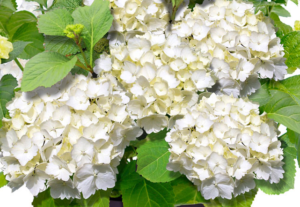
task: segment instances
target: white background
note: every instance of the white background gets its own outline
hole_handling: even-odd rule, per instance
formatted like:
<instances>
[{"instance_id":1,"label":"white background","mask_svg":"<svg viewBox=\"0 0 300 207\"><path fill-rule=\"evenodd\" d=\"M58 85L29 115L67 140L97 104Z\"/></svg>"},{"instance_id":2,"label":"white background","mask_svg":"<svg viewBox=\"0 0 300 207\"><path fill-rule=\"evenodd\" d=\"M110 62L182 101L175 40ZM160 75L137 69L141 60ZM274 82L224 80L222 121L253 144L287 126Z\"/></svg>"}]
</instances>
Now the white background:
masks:
<instances>
[{"instance_id":1,"label":"white background","mask_svg":"<svg viewBox=\"0 0 300 207\"><path fill-rule=\"evenodd\" d=\"M299 207L300 205L299 196L300 198L300 170L297 166L297 172L295 182L295 188L281 195L267 195L260 191L258 193L251 207ZM32 207L31 203L33 199L33 197L29 191L24 186L17 191L12 193L9 187L4 187L0 189L0 197L1 207ZM295 20L300 20L300 4L298 7L293 3L290 0L286 8L290 12L292 17L288 18L281 18L282 21L294 27Z\"/></svg>"}]
</instances>

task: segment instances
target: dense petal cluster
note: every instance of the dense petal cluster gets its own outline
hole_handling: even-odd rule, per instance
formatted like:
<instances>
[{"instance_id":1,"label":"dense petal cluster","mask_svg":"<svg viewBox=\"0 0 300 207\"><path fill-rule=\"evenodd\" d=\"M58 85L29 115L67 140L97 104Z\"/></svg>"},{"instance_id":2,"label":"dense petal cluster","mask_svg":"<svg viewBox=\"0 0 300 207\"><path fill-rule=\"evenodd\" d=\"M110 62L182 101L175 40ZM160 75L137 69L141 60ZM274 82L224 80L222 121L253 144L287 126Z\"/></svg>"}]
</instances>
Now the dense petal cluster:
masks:
<instances>
[{"instance_id":1,"label":"dense petal cluster","mask_svg":"<svg viewBox=\"0 0 300 207\"><path fill-rule=\"evenodd\" d=\"M80 197L80 191L86 199L98 189L105 189L114 187L116 179L117 168L126 148L130 141L141 135L142 131L131 119L127 110L127 105L130 99L113 76L107 75L95 79L81 75L74 76L70 74L63 80L50 88L39 88L32 92L25 93L17 92L15 98L7 106L11 119L4 119L4 126L0 131L0 141L3 156L0 160L4 166L4 173L9 181L9 186L16 189L25 184L32 194L36 195L50 186L52 197L64 199Z\"/></svg>"},{"instance_id":2,"label":"dense petal cluster","mask_svg":"<svg viewBox=\"0 0 300 207\"><path fill-rule=\"evenodd\" d=\"M282 167L283 152L280 147L281 143L277 137L278 133L276 124L267 118L266 114L259 115L258 105L251 102L245 99L238 99L231 96L212 94L209 98L203 97L199 104L191 108L189 112L181 119L174 119L170 126L171 130L167 135L166 140L169 143L171 155L167 169L173 171L178 171L183 174L196 185L206 199L213 199L219 196L223 198L230 199L234 196L247 192L255 187L254 179L260 179L269 181L271 183L278 183L283 176L284 171Z\"/></svg>"},{"instance_id":3,"label":"dense petal cluster","mask_svg":"<svg viewBox=\"0 0 300 207\"><path fill-rule=\"evenodd\" d=\"M133 94L129 110L133 118L138 118L140 126L144 127L144 123L153 119L156 123L146 129L147 133L160 131L165 125L166 117L160 115L172 115L185 114L187 106L191 106L197 102L196 91L208 91L220 94L234 95L235 97L246 96L256 91L261 86L257 77L266 78L283 79L286 69L283 48L280 44L280 39L276 37L274 27L268 17L264 17L262 13L254 14L254 9L252 4L242 2L221 0L213 1L204 1L203 5L198 5L191 11L188 7L188 1L184 1L176 13L175 20L170 24L170 18L172 9L171 2L167 3L159 0L130 0L126 1L112 1L111 6L114 19L109 35L110 54L102 54L96 62L95 71L99 74L108 72L116 76L126 89Z\"/></svg>"}]
</instances>

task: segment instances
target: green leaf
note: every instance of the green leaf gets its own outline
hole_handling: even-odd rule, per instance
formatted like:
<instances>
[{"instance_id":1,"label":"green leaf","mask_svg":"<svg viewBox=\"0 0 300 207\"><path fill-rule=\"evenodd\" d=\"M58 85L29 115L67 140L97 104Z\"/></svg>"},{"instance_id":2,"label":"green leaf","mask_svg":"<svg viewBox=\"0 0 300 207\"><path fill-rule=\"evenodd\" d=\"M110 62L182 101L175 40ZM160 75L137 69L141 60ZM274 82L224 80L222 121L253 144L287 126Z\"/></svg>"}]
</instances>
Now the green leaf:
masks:
<instances>
[{"instance_id":1,"label":"green leaf","mask_svg":"<svg viewBox=\"0 0 300 207\"><path fill-rule=\"evenodd\" d=\"M74 19L75 24L80 24L84 25L84 28L82 33L84 37L84 41L86 45L89 50L90 56L91 58L93 55L93 49L95 45L109 30L112 24L113 18L109 8L109 1L107 0L101 0L97 1L94 1L92 5L90 6L80 7L75 10L72 15ZM93 61L92 57L90 60L90 65L92 65Z\"/></svg>"},{"instance_id":2,"label":"green leaf","mask_svg":"<svg viewBox=\"0 0 300 207\"><path fill-rule=\"evenodd\" d=\"M272 10L272 12L276 13L278 16L287 17L291 17L290 13L283 7L279 5L275 6L274 6Z\"/></svg>"},{"instance_id":3,"label":"green leaf","mask_svg":"<svg viewBox=\"0 0 300 207\"><path fill-rule=\"evenodd\" d=\"M57 0L51 8L51 9L60 8L65 8L67 10L72 13L74 10L80 6L81 6L82 2L82 0Z\"/></svg>"},{"instance_id":4,"label":"green leaf","mask_svg":"<svg viewBox=\"0 0 300 207\"><path fill-rule=\"evenodd\" d=\"M7 183L6 178L5 180L5 176L2 171L1 173L0 171L0 188L6 185Z\"/></svg>"},{"instance_id":5,"label":"green leaf","mask_svg":"<svg viewBox=\"0 0 300 207\"><path fill-rule=\"evenodd\" d=\"M53 199L50 194L50 189L47 189L47 190L38 194L34 199L32 203L33 207L64 207L69 206L69 205L71 202L71 200L63 199L65 200L57 199Z\"/></svg>"},{"instance_id":6,"label":"green leaf","mask_svg":"<svg viewBox=\"0 0 300 207\"><path fill-rule=\"evenodd\" d=\"M169 146L167 142L163 139L161 140L151 141L147 142L141 146L137 149L138 155L138 159L137 163L138 165L137 172L141 175L148 180L152 182L168 182L173 180L179 177L181 173L170 171L169 172L166 168L169 161L170 154L169 150Z\"/></svg>"},{"instance_id":7,"label":"green leaf","mask_svg":"<svg viewBox=\"0 0 300 207\"><path fill-rule=\"evenodd\" d=\"M75 206L73 205L80 207L78 206L85 207L109 207L110 197L111 189L109 189L106 191L100 190L96 191L96 193L88 198L89 199L85 199L83 198L79 200L80 199L75 199L71 204L71 206Z\"/></svg>"},{"instance_id":8,"label":"green leaf","mask_svg":"<svg viewBox=\"0 0 300 207\"><path fill-rule=\"evenodd\" d=\"M256 93L250 95L249 98L251 101L258 102L260 106L262 106L268 103L269 99L270 99L270 95L268 87L268 82L264 82L266 83L262 83L261 88L255 92Z\"/></svg>"},{"instance_id":9,"label":"green leaf","mask_svg":"<svg viewBox=\"0 0 300 207\"><path fill-rule=\"evenodd\" d=\"M79 52L80 52L79 48L76 44L75 41L67 37L57 36L46 36L45 39L45 50L48 51L57 52L63 55L66 55L75 54Z\"/></svg>"},{"instance_id":10,"label":"green leaf","mask_svg":"<svg viewBox=\"0 0 300 207\"><path fill-rule=\"evenodd\" d=\"M188 180L185 176L182 176L172 181L171 184L173 188L173 191L175 195L175 205L181 205L194 204L205 203L210 202L203 198L201 194L198 190L196 186Z\"/></svg>"},{"instance_id":11,"label":"green leaf","mask_svg":"<svg viewBox=\"0 0 300 207\"><path fill-rule=\"evenodd\" d=\"M185 0L172 0L172 13L171 20L173 21L175 19L176 13L179 7L184 1Z\"/></svg>"},{"instance_id":12,"label":"green leaf","mask_svg":"<svg viewBox=\"0 0 300 207\"><path fill-rule=\"evenodd\" d=\"M15 33L20 27L26 23L37 22L37 20L35 16L31 13L27 11L20 11L13 14L8 21L6 25L6 28L9 34L10 38L11 39Z\"/></svg>"},{"instance_id":13,"label":"green leaf","mask_svg":"<svg viewBox=\"0 0 300 207\"><path fill-rule=\"evenodd\" d=\"M258 189L256 188L250 191L233 198L230 200L220 198L218 199L222 206L223 207L251 207L252 203L253 202L256 195L258 191Z\"/></svg>"},{"instance_id":14,"label":"green leaf","mask_svg":"<svg viewBox=\"0 0 300 207\"><path fill-rule=\"evenodd\" d=\"M137 173L135 171L136 166L136 162L132 160L125 168L121 176L121 186L123 203L124 207L138 207L142 206L153 207L174 207L174 199L175 201L173 190L172 192L172 187L170 183L152 183L148 181L143 178Z\"/></svg>"},{"instance_id":15,"label":"green leaf","mask_svg":"<svg viewBox=\"0 0 300 207\"><path fill-rule=\"evenodd\" d=\"M281 40L282 45L283 43L285 54L286 59L287 57L286 63L288 67L299 67L300 65L300 31L293 31L295 32L291 32L283 37Z\"/></svg>"},{"instance_id":16,"label":"green leaf","mask_svg":"<svg viewBox=\"0 0 300 207\"><path fill-rule=\"evenodd\" d=\"M279 82L275 82L269 86L269 89L271 96L268 103L261 108L268 114L268 117L273 119L281 124L285 125L288 128L300 134L300 92L299 88L300 82L300 76L294 76Z\"/></svg>"},{"instance_id":17,"label":"green leaf","mask_svg":"<svg viewBox=\"0 0 300 207\"><path fill-rule=\"evenodd\" d=\"M50 87L65 77L69 73L76 63L77 59L75 56L71 60L64 56L58 53L50 52L44 52L37 55L28 61L26 65L22 81L21 86L22 91L31 91L40 86Z\"/></svg>"},{"instance_id":18,"label":"green leaf","mask_svg":"<svg viewBox=\"0 0 300 207\"><path fill-rule=\"evenodd\" d=\"M24 1L31 2L37 2L37 3L42 5L43 6L47 7L47 0L26 0Z\"/></svg>"},{"instance_id":19,"label":"green leaf","mask_svg":"<svg viewBox=\"0 0 300 207\"><path fill-rule=\"evenodd\" d=\"M2 63L10 62L11 61L18 57L24 50L27 45L31 43L32 42L28 42L18 41L13 43L13 51L9 53L9 59L2 59Z\"/></svg>"},{"instance_id":20,"label":"green leaf","mask_svg":"<svg viewBox=\"0 0 300 207\"><path fill-rule=\"evenodd\" d=\"M27 23L20 27L15 33L12 39L12 42L22 41L27 42L32 42L26 46L24 50L20 55L19 58L24 59L29 59L38 54L44 51L44 45L43 47L44 39L43 35L38 32L38 28L36 27L36 23L32 22L33 23Z\"/></svg>"},{"instance_id":21,"label":"green leaf","mask_svg":"<svg viewBox=\"0 0 300 207\"><path fill-rule=\"evenodd\" d=\"M293 28L290 26L280 21L280 20L277 14L272 12L270 15L270 18L273 19L275 27L279 28L278 29L277 33L276 31L277 36L281 38L285 35L293 31Z\"/></svg>"},{"instance_id":22,"label":"green leaf","mask_svg":"<svg viewBox=\"0 0 300 207\"><path fill-rule=\"evenodd\" d=\"M8 38L8 33L5 26L7 22L13 13L14 11L6 7L2 6L0 6L0 31L1 33L5 33L7 36Z\"/></svg>"},{"instance_id":23,"label":"green leaf","mask_svg":"<svg viewBox=\"0 0 300 207\"><path fill-rule=\"evenodd\" d=\"M298 5L298 0L290 0L293 2L297 5Z\"/></svg>"},{"instance_id":24,"label":"green leaf","mask_svg":"<svg viewBox=\"0 0 300 207\"><path fill-rule=\"evenodd\" d=\"M294 182L296 171L295 166L295 162L292 156L288 153L287 152L285 148L284 151L284 157L283 162L285 163L283 167L284 171L285 171L283 180L282 178L279 183L275 183L271 184L270 183L269 181L261 180L255 180L257 187L263 191L264 193L272 195L273 194L274 194L278 195L286 192L294 188Z\"/></svg>"},{"instance_id":25,"label":"green leaf","mask_svg":"<svg viewBox=\"0 0 300 207\"><path fill-rule=\"evenodd\" d=\"M73 24L73 19L70 13L70 12L65 9L55 9L43 15L41 15L38 21L38 27L40 32L45 34L48 35L65 36L64 31L67 25L69 25Z\"/></svg>"},{"instance_id":26,"label":"green leaf","mask_svg":"<svg viewBox=\"0 0 300 207\"><path fill-rule=\"evenodd\" d=\"M14 96L14 88L18 85L17 81L12 75L8 74L9 75L4 75L0 81L0 129L2 126L2 119L6 116L7 112L6 105L9 101L11 101Z\"/></svg>"},{"instance_id":27,"label":"green leaf","mask_svg":"<svg viewBox=\"0 0 300 207\"><path fill-rule=\"evenodd\" d=\"M16 11L17 7L17 5L16 0L0 0L0 5L8 8L11 10Z\"/></svg>"}]
</instances>

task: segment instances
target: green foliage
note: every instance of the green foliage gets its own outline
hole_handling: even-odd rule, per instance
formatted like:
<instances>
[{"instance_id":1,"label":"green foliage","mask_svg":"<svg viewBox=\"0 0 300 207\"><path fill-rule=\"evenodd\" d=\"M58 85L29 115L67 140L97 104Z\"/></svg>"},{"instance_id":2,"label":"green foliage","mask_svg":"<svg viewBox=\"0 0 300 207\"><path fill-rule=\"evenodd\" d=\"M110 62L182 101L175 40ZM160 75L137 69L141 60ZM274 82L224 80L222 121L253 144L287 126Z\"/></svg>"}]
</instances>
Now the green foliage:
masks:
<instances>
[{"instance_id":1,"label":"green foliage","mask_svg":"<svg viewBox=\"0 0 300 207\"><path fill-rule=\"evenodd\" d=\"M65 8L67 10L72 13L77 7L81 6L82 2L82 0L56 0L51 8L51 9L60 8Z\"/></svg>"},{"instance_id":2,"label":"green foliage","mask_svg":"<svg viewBox=\"0 0 300 207\"><path fill-rule=\"evenodd\" d=\"M137 172L141 175L148 180L152 182L168 182L177 178L180 176L180 173L176 173L171 171L168 171L166 168L169 161L170 154L169 150L169 146L167 142L163 139L160 140L152 141L147 142L141 146L137 149L138 155L138 159L137 163L138 165Z\"/></svg>"},{"instance_id":3,"label":"green foliage","mask_svg":"<svg viewBox=\"0 0 300 207\"><path fill-rule=\"evenodd\" d=\"M258 189L256 188L250 191L240 195L236 197L234 197L230 200L220 198L218 199L222 207L251 207L252 203L253 202L256 195L258 191Z\"/></svg>"},{"instance_id":4,"label":"green foliage","mask_svg":"<svg viewBox=\"0 0 300 207\"><path fill-rule=\"evenodd\" d=\"M21 87L22 91L31 91L40 86L50 87L65 77L69 73L76 63L77 59L75 56L71 60L64 56L58 53L50 52L43 52L30 59L26 65L22 82Z\"/></svg>"},{"instance_id":5,"label":"green foliage","mask_svg":"<svg viewBox=\"0 0 300 207\"><path fill-rule=\"evenodd\" d=\"M4 63L9 62L16 58L21 54L22 54L22 53L27 45L31 43L32 42L28 42L18 41L13 43L13 51L9 53L9 59L2 59L1 62Z\"/></svg>"},{"instance_id":6,"label":"green foliage","mask_svg":"<svg viewBox=\"0 0 300 207\"><path fill-rule=\"evenodd\" d=\"M299 168L300 166L300 134L297 133L289 129L287 129L287 133L280 137L280 141L281 140L283 144L282 147L286 147L286 149L288 149L287 153L289 153L295 159L297 158Z\"/></svg>"},{"instance_id":7,"label":"green foliage","mask_svg":"<svg viewBox=\"0 0 300 207\"><path fill-rule=\"evenodd\" d=\"M7 183L6 178L5 180L5 176L2 171L1 173L0 171L0 188L6 185Z\"/></svg>"},{"instance_id":8,"label":"green foliage","mask_svg":"<svg viewBox=\"0 0 300 207\"><path fill-rule=\"evenodd\" d=\"M0 81L0 129L2 126L2 119L7 116L7 112L6 105L9 101L11 101L14 96L14 88L18 85L17 81L12 75L8 74L9 75L4 75Z\"/></svg>"},{"instance_id":9,"label":"green foliage","mask_svg":"<svg viewBox=\"0 0 300 207\"><path fill-rule=\"evenodd\" d=\"M26 46L24 50L20 55L19 58L24 59L29 59L38 54L44 51L44 45L43 47L44 39L43 35L38 32L38 29L35 22L31 22L33 23L26 23L17 30L12 38L12 42L23 41L28 42L32 42Z\"/></svg>"},{"instance_id":10,"label":"green foliage","mask_svg":"<svg viewBox=\"0 0 300 207\"><path fill-rule=\"evenodd\" d=\"M45 39L45 49L46 51L50 51L57 52L63 55L66 55L75 54L79 52L80 52L79 48L74 41L74 40L67 38L69 37L55 36L46 36Z\"/></svg>"},{"instance_id":11,"label":"green foliage","mask_svg":"<svg viewBox=\"0 0 300 207\"><path fill-rule=\"evenodd\" d=\"M175 201L173 190L172 192L172 187L170 183L152 183L148 181L139 175L136 171L136 162L132 160L125 168L122 173L121 178L121 186L123 202L124 207L138 207L142 206L153 207L174 207L174 199Z\"/></svg>"},{"instance_id":12,"label":"green foliage","mask_svg":"<svg viewBox=\"0 0 300 207\"><path fill-rule=\"evenodd\" d=\"M270 183L269 181L261 180L255 180L257 187L263 191L265 193L270 195L274 194L278 195L286 192L294 188L294 183L296 171L295 166L295 162L292 156L288 153L287 152L286 147L284 150L284 157L283 162L285 163L283 167L284 171L285 171L283 180L282 178L279 183L275 183L271 184Z\"/></svg>"},{"instance_id":13,"label":"green foliage","mask_svg":"<svg viewBox=\"0 0 300 207\"><path fill-rule=\"evenodd\" d=\"M287 57L286 64L289 67L300 67L300 31L293 31L295 32L291 32L283 37L281 40L282 45L283 43L285 54L286 59Z\"/></svg>"},{"instance_id":14,"label":"green foliage","mask_svg":"<svg viewBox=\"0 0 300 207\"><path fill-rule=\"evenodd\" d=\"M175 205L184 205L191 204L208 203L208 201L203 198L200 192L195 185L188 180L185 176L182 176L172 181L171 184L173 188L173 191L175 195Z\"/></svg>"},{"instance_id":15,"label":"green foliage","mask_svg":"<svg viewBox=\"0 0 300 207\"><path fill-rule=\"evenodd\" d=\"M276 13L278 16L286 17L290 17L291 16L289 12L283 7L280 5L276 6L274 6L272 10L272 12Z\"/></svg>"},{"instance_id":16,"label":"green foliage","mask_svg":"<svg viewBox=\"0 0 300 207\"><path fill-rule=\"evenodd\" d=\"M290 26L280 21L280 20L277 14L272 12L270 15L270 18L273 19L275 27L279 30L276 33L278 37L282 38L285 35L293 31L293 28Z\"/></svg>"},{"instance_id":17,"label":"green foliage","mask_svg":"<svg viewBox=\"0 0 300 207\"><path fill-rule=\"evenodd\" d=\"M27 11L20 11L15 13L11 16L6 24L6 28L8 32L10 37L12 38L17 30L23 25L26 23L30 23L35 22L35 23L37 22L37 18L31 13Z\"/></svg>"},{"instance_id":18,"label":"green foliage","mask_svg":"<svg viewBox=\"0 0 300 207\"><path fill-rule=\"evenodd\" d=\"M298 0L290 0L293 2L297 5L298 5Z\"/></svg>"},{"instance_id":19,"label":"green foliage","mask_svg":"<svg viewBox=\"0 0 300 207\"><path fill-rule=\"evenodd\" d=\"M92 57L93 55L93 49L95 45L109 30L112 24L113 18L110 11L109 6L109 2L108 0L104 0L102 1L94 1L92 5L90 6L80 7L75 10L72 15L76 24L80 24L84 25L84 27L83 32L82 32L85 44L89 50L90 56ZM91 57L90 62L91 66L93 62Z\"/></svg>"},{"instance_id":20,"label":"green foliage","mask_svg":"<svg viewBox=\"0 0 300 207\"><path fill-rule=\"evenodd\" d=\"M17 5L16 0L0 0L0 5L4 7L6 7L13 11L16 11L17 7Z\"/></svg>"},{"instance_id":21,"label":"green foliage","mask_svg":"<svg viewBox=\"0 0 300 207\"><path fill-rule=\"evenodd\" d=\"M101 54L101 53L105 52L109 54L110 53L109 44L109 40L105 38L103 38L99 40L96 44L94 48L94 49L96 52Z\"/></svg>"},{"instance_id":22,"label":"green foliage","mask_svg":"<svg viewBox=\"0 0 300 207\"><path fill-rule=\"evenodd\" d=\"M268 83L267 81L263 83L261 83L261 88L256 91L256 93L250 95L249 98L251 101L258 102L260 106L263 106L268 103L269 99L271 98L270 95L268 87Z\"/></svg>"},{"instance_id":23,"label":"green foliage","mask_svg":"<svg viewBox=\"0 0 300 207\"><path fill-rule=\"evenodd\" d=\"M38 23L38 27L40 32L45 34L48 35L65 36L64 31L67 26L73 24L73 19L69 11L65 9L61 8L63 9L56 9L46 13L46 14L40 16Z\"/></svg>"},{"instance_id":24,"label":"green foliage","mask_svg":"<svg viewBox=\"0 0 300 207\"><path fill-rule=\"evenodd\" d=\"M5 26L7 22L13 13L13 10L10 9L6 7L0 5L0 33L5 34L6 37L8 37L8 33Z\"/></svg>"},{"instance_id":25,"label":"green foliage","mask_svg":"<svg viewBox=\"0 0 300 207\"><path fill-rule=\"evenodd\" d=\"M33 207L62 207L69 206L69 205L71 202L71 200L63 199L65 200L57 199L53 199L50 194L50 189L47 189L47 190L38 194L34 199L32 203Z\"/></svg>"},{"instance_id":26,"label":"green foliage","mask_svg":"<svg viewBox=\"0 0 300 207\"><path fill-rule=\"evenodd\" d=\"M42 5L43 6L47 7L47 0L26 0L24 1L33 2L37 2L37 3Z\"/></svg>"},{"instance_id":27,"label":"green foliage","mask_svg":"<svg viewBox=\"0 0 300 207\"><path fill-rule=\"evenodd\" d=\"M111 189L109 189L106 191L100 190L96 191L96 193L88 198L89 199L83 199L85 198L79 199L75 199L71 204L71 206L90 207L109 207L110 197Z\"/></svg>"},{"instance_id":28,"label":"green foliage","mask_svg":"<svg viewBox=\"0 0 300 207\"><path fill-rule=\"evenodd\" d=\"M300 80L300 76L294 76L289 78L282 81L277 82L267 83L268 87L264 86L255 94L249 97L253 101L259 102L261 106L261 110L267 112L269 118L271 118L283 125L296 132L300 133L300 92L299 88ZM271 95L267 103L264 103L268 100L263 97L263 95L258 94L267 94L269 90L270 95Z\"/></svg>"},{"instance_id":29,"label":"green foliage","mask_svg":"<svg viewBox=\"0 0 300 207\"><path fill-rule=\"evenodd\" d=\"M185 0L172 0L172 7L173 5L172 9L172 13L171 20L173 21L175 18L176 13L179 7L183 2Z\"/></svg>"}]
</instances>

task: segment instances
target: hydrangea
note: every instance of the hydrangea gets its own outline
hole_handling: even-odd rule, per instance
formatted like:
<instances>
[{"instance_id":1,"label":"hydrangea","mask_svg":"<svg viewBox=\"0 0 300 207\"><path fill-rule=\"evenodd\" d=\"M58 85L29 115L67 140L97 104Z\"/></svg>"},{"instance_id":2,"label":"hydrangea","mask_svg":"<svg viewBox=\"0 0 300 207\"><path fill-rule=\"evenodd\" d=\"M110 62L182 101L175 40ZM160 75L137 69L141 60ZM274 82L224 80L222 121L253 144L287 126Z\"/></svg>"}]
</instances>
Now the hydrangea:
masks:
<instances>
[{"instance_id":1,"label":"hydrangea","mask_svg":"<svg viewBox=\"0 0 300 207\"><path fill-rule=\"evenodd\" d=\"M181 119L175 119L165 139L169 144L171 154L167 168L169 170L182 173L198 187L205 199L212 199L219 197L230 199L234 196L247 192L255 187L254 179L268 180L271 183L278 183L283 176L284 171L282 167L283 152L280 147L281 143L277 137L278 133L277 126L275 122L267 118L266 114L259 114L259 110L258 105L246 99L239 99L232 96L212 94L209 98L203 97L200 103L192 107L186 115Z\"/></svg>"},{"instance_id":2,"label":"hydrangea","mask_svg":"<svg viewBox=\"0 0 300 207\"><path fill-rule=\"evenodd\" d=\"M0 35L0 65L1 63L1 59L4 58L2 59L7 59L9 58L9 54L13 49L13 47L12 43L8 41L8 39Z\"/></svg>"},{"instance_id":3,"label":"hydrangea","mask_svg":"<svg viewBox=\"0 0 300 207\"><path fill-rule=\"evenodd\" d=\"M95 72L99 74L106 73L112 73L132 95L132 99L129 104L129 111L132 118L138 119L140 124L150 121L149 116L153 117L156 123L152 125L151 129L146 129L147 133L158 131L166 126L166 117L162 116L168 114L172 116L179 114L185 114L187 107L195 104L198 98L196 92L209 91L218 94L232 94L236 97L244 97L256 91L261 86L257 78L272 78L276 80L283 79L286 72L287 67L284 63L284 54L280 39L276 37L275 30L270 18L264 17L261 12L254 14L253 4L243 2L219 0L215 1L206 1L201 5L197 4L193 10L188 9L188 0L180 5L174 21L170 23L171 2L146 0L142 1L130 1L112 1L111 4L114 20L108 36L110 48L110 54L103 53L96 62Z\"/></svg>"},{"instance_id":4,"label":"hydrangea","mask_svg":"<svg viewBox=\"0 0 300 207\"><path fill-rule=\"evenodd\" d=\"M125 148L130 141L141 135L142 131L130 117L127 108L129 101L129 97L112 75L106 75L96 79L79 75L74 76L70 74L63 80L50 88L39 88L32 92L25 93L17 92L15 97L7 106L11 119L4 119L4 126L0 131L0 140L3 156L1 160L4 166L4 173L9 181L9 186L16 189L25 184L34 196L49 187L53 198L78 198L80 191L86 199L100 189L106 190L115 186L117 167L124 153ZM73 180L69 177L73 176Z\"/></svg>"}]
</instances>

